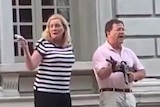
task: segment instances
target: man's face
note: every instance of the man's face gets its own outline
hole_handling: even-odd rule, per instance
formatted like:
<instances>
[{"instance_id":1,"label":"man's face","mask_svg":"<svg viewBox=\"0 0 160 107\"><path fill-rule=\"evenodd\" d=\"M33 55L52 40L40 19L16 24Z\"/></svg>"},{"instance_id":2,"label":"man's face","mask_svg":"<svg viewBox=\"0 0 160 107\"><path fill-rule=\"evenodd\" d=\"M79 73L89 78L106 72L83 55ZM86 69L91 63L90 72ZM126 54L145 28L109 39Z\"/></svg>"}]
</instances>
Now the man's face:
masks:
<instances>
[{"instance_id":1,"label":"man's face","mask_svg":"<svg viewBox=\"0 0 160 107\"><path fill-rule=\"evenodd\" d=\"M110 43L118 45L121 45L123 42L125 38L124 27L125 26L121 23L115 24L115 22L112 26L112 30L109 32L107 32L107 36Z\"/></svg>"}]
</instances>

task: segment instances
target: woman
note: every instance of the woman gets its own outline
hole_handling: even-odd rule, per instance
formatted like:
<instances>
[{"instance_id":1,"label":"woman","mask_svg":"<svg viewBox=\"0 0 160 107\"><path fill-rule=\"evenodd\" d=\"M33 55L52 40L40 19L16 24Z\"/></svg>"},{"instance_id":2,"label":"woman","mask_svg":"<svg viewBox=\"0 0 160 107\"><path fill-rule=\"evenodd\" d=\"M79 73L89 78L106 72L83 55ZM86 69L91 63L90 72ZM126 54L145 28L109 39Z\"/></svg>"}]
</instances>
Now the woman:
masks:
<instances>
[{"instance_id":1,"label":"woman","mask_svg":"<svg viewBox=\"0 0 160 107\"><path fill-rule=\"evenodd\" d=\"M70 30L67 22L65 18L62 16L58 14L54 14L48 19L47 23L46 28L42 34L42 38L38 40L34 51L32 55L30 55L27 42L24 38L19 39L20 44L25 54L25 61L26 65L29 70L33 70L37 67L38 67L38 71L35 78L34 87L35 107L71 107L70 88L69 90L70 80L71 76L72 66L75 60L74 55L72 49L73 51L72 42L71 44Z\"/></svg>"}]
</instances>

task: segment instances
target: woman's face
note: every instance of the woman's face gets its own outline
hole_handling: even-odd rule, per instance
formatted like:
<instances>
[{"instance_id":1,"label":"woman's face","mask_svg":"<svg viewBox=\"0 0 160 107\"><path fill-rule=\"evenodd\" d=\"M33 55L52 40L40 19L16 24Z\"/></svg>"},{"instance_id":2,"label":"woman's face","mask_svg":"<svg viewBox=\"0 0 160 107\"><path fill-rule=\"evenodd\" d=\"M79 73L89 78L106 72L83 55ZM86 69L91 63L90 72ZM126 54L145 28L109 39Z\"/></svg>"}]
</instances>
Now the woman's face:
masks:
<instances>
[{"instance_id":1,"label":"woman's face","mask_svg":"<svg viewBox=\"0 0 160 107\"><path fill-rule=\"evenodd\" d=\"M65 29L64 31L64 26L63 26L61 21L59 20L61 19L52 19L49 24L49 32L51 36L51 38L58 40L63 39L64 33Z\"/></svg>"}]
</instances>

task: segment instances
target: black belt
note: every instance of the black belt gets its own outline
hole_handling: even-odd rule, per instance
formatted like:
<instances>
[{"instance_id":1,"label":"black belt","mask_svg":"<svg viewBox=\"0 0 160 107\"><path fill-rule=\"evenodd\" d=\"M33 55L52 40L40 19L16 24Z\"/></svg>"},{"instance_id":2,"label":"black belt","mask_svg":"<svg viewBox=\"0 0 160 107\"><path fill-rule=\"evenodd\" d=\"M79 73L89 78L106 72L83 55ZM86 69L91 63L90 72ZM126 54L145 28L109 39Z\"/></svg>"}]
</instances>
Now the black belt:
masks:
<instances>
[{"instance_id":1,"label":"black belt","mask_svg":"<svg viewBox=\"0 0 160 107\"><path fill-rule=\"evenodd\" d=\"M102 88L98 91L102 92L105 91L109 91L122 92L132 92L132 90L130 89L124 89L112 88Z\"/></svg>"}]
</instances>

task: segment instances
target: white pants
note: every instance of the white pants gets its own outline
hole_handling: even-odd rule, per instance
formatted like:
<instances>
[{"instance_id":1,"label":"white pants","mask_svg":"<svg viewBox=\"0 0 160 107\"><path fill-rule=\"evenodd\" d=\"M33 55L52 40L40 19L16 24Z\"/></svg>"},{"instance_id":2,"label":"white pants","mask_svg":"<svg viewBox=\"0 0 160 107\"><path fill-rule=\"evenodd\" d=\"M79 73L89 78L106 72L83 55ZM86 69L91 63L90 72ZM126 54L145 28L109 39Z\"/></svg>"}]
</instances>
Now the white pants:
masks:
<instances>
[{"instance_id":1,"label":"white pants","mask_svg":"<svg viewBox=\"0 0 160 107\"><path fill-rule=\"evenodd\" d=\"M134 95L132 94L134 93L120 92L106 91L102 92L100 94L100 107L136 107L136 100Z\"/></svg>"}]
</instances>

